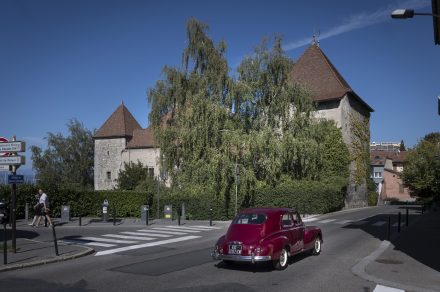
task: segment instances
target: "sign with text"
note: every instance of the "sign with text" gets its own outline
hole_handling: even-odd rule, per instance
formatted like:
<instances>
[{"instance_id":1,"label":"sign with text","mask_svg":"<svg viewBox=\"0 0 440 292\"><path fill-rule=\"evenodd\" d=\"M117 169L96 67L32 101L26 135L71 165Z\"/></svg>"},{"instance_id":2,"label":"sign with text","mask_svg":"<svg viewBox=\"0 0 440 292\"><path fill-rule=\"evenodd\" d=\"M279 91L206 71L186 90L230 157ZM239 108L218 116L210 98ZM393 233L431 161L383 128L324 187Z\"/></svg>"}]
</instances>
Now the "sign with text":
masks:
<instances>
[{"instance_id":1,"label":"sign with text","mask_svg":"<svg viewBox=\"0 0 440 292\"><path fill-rule=\"evenodd\" d=\"M25 164L25 156L0 156L0 165L20 165Z\"/></svg>"},{"instance_id":2,"label":"sign with text","mask_svg":"<svg viewBox=\"0 0 440 292\"><path fill-rule=\"evenodd\" d=\"M0 172L5 171L9 171L9 165L0 165Z\"/></svg>"},{"instance_id":3,"label":"sign with text","mask_svg":"<svg viewBox=\"0 0 440 292\"><path fill-rule=\"evenodd\" d=\"M13 142L0 142L0 152L24 152L26 147L25 142L21 141L15 141Z\"/></svg>"},{"instance_id":4,"label":"sign with text","mask_svg":"<svg viewBox=\"0 0 440 292\"><path fill-rule=\"evenodd\" d=\"M19 184L24 183L24 175L8 175L8 184Z\"/></svg>"}]
</instances>

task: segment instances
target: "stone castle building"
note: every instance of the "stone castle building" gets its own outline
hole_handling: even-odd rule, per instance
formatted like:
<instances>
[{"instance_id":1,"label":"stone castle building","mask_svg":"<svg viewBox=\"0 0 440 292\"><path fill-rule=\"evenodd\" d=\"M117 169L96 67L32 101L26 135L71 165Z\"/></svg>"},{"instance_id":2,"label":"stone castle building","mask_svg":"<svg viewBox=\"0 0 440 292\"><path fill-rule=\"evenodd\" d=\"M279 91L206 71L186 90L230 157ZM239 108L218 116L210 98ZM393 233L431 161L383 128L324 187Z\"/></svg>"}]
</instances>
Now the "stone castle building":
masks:
<instances>
[{"instance_id":1,"label":"stone castle building","mask_svg":"<svg viewBox=\"0 0 440 292\"><path fill-rule=\"evenodd\" d=\"M344 142L349 146L353 139L351 125L353 117L367 123L369 128L369 117L373 109L356 94L322 51L317 44L312 44L297 61L292 69L291 76L293 80L311 92L313 100L317 103L318 109L316 113L318 117L334 120L341 129ZM135 162L140 161L144 166L148 167L151 174L157 177L160 173L159 164L160 149L154 147L154 142L152 131L148 128L143 130L125 106L121 104L96 133L94 137L95 141L95 160L94 177L96 190L111 189L116 187L116 179L125 162ZM364 206L367 204L367 192L365 183L361 185L350 184L347 191L346 207ZM352 174L354 169L354 162L350 166ZM367 148L369 144L369 138L366 145Z\"/></svg>"}]
</instances>

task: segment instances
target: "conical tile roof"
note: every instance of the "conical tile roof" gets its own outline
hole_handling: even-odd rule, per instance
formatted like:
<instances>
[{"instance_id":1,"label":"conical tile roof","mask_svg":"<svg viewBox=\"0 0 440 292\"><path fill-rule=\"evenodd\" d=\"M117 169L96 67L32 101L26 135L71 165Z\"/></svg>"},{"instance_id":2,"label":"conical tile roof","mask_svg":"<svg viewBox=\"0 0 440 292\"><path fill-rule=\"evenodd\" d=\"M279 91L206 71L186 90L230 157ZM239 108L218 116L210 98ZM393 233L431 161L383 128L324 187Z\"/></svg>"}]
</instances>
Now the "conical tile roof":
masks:
<instances>
[{"instance_id":1,"label":"conical tile roof","mask_svg":"<svg viewBox=\"0 0 440 292\"><path fill-rule=\"evenodd\" d=\"M123 103L122 103L105 122L97 132L95 133L94 138L110 138L125 137L132 138L134 130L141 129L141 127L133 116Z\"/></svg>"},{"instance_id":2,"label":"conical tile roof","mask_svg":"<svg viewBox=\"0 0 440 292\"><path fill-rule=\"evenodd\" d=\"M312 94L312 99L317 102L339 99L343 98L346 94L350 94L359 101L371 112L375 111L357 95L319 47L318 45L312 43L294 65L291 74L293 82L307 88Z\"/></svg>"}]
</instances>

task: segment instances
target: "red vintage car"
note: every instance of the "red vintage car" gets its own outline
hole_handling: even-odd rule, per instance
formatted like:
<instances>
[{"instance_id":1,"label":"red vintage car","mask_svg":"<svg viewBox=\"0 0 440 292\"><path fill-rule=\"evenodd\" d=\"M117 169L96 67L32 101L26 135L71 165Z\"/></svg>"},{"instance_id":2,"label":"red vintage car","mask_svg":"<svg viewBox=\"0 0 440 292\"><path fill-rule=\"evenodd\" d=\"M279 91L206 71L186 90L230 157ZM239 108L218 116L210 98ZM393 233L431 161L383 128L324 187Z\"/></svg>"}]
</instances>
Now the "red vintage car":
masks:
<instances>
[{"instance_id":1,"label":"red vintage car","mask_svg":"<svg viewBox=\"0 0 440 292\"><path fill-rule=\"evenodd\" d=\"M315 255L320 255L323 238L320 228L313 226L305 226L299 213L289 208L254 208L241 211L235 218L228 229L227 233L219 238L212 253L212 257L218 260L222 260L226 263L239 262L247 262L251 263L262 262L272 262L275 269L281 270L287 268L289 256L308 251Z\"/></svg>"}]
</instances>

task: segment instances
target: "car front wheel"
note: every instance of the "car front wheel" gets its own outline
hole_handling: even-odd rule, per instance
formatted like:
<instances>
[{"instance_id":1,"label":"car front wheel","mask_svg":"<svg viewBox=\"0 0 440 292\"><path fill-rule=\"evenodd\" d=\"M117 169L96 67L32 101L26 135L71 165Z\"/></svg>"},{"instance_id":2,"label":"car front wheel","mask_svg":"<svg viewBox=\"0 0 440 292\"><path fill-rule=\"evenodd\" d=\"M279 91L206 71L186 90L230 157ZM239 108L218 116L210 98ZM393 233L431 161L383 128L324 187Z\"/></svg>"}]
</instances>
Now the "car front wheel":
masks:
<instances>
[{"instance_id":1,"label":"car front wheel","mask_svg":"<svg viewBox=\"0 0 440 292\"><path fill-rule=\"evenodd\" d=\"M314 245L312 252L313 255L319 255L321 253L322 245L322 241L320 237L319 236L315 238Z\"/></svg>"},{"instance_id":2,"label":"car front wheel","mask_svg":"<svg viewBox=\"0 0 440 292\"><path fill-rule=\"evenodd\" d=\"M279 258L273 262L274 268L277 270L283 270L287 268L288 264L288 253L285 247L281 251Z\"/></svg>"}]
</instances>

